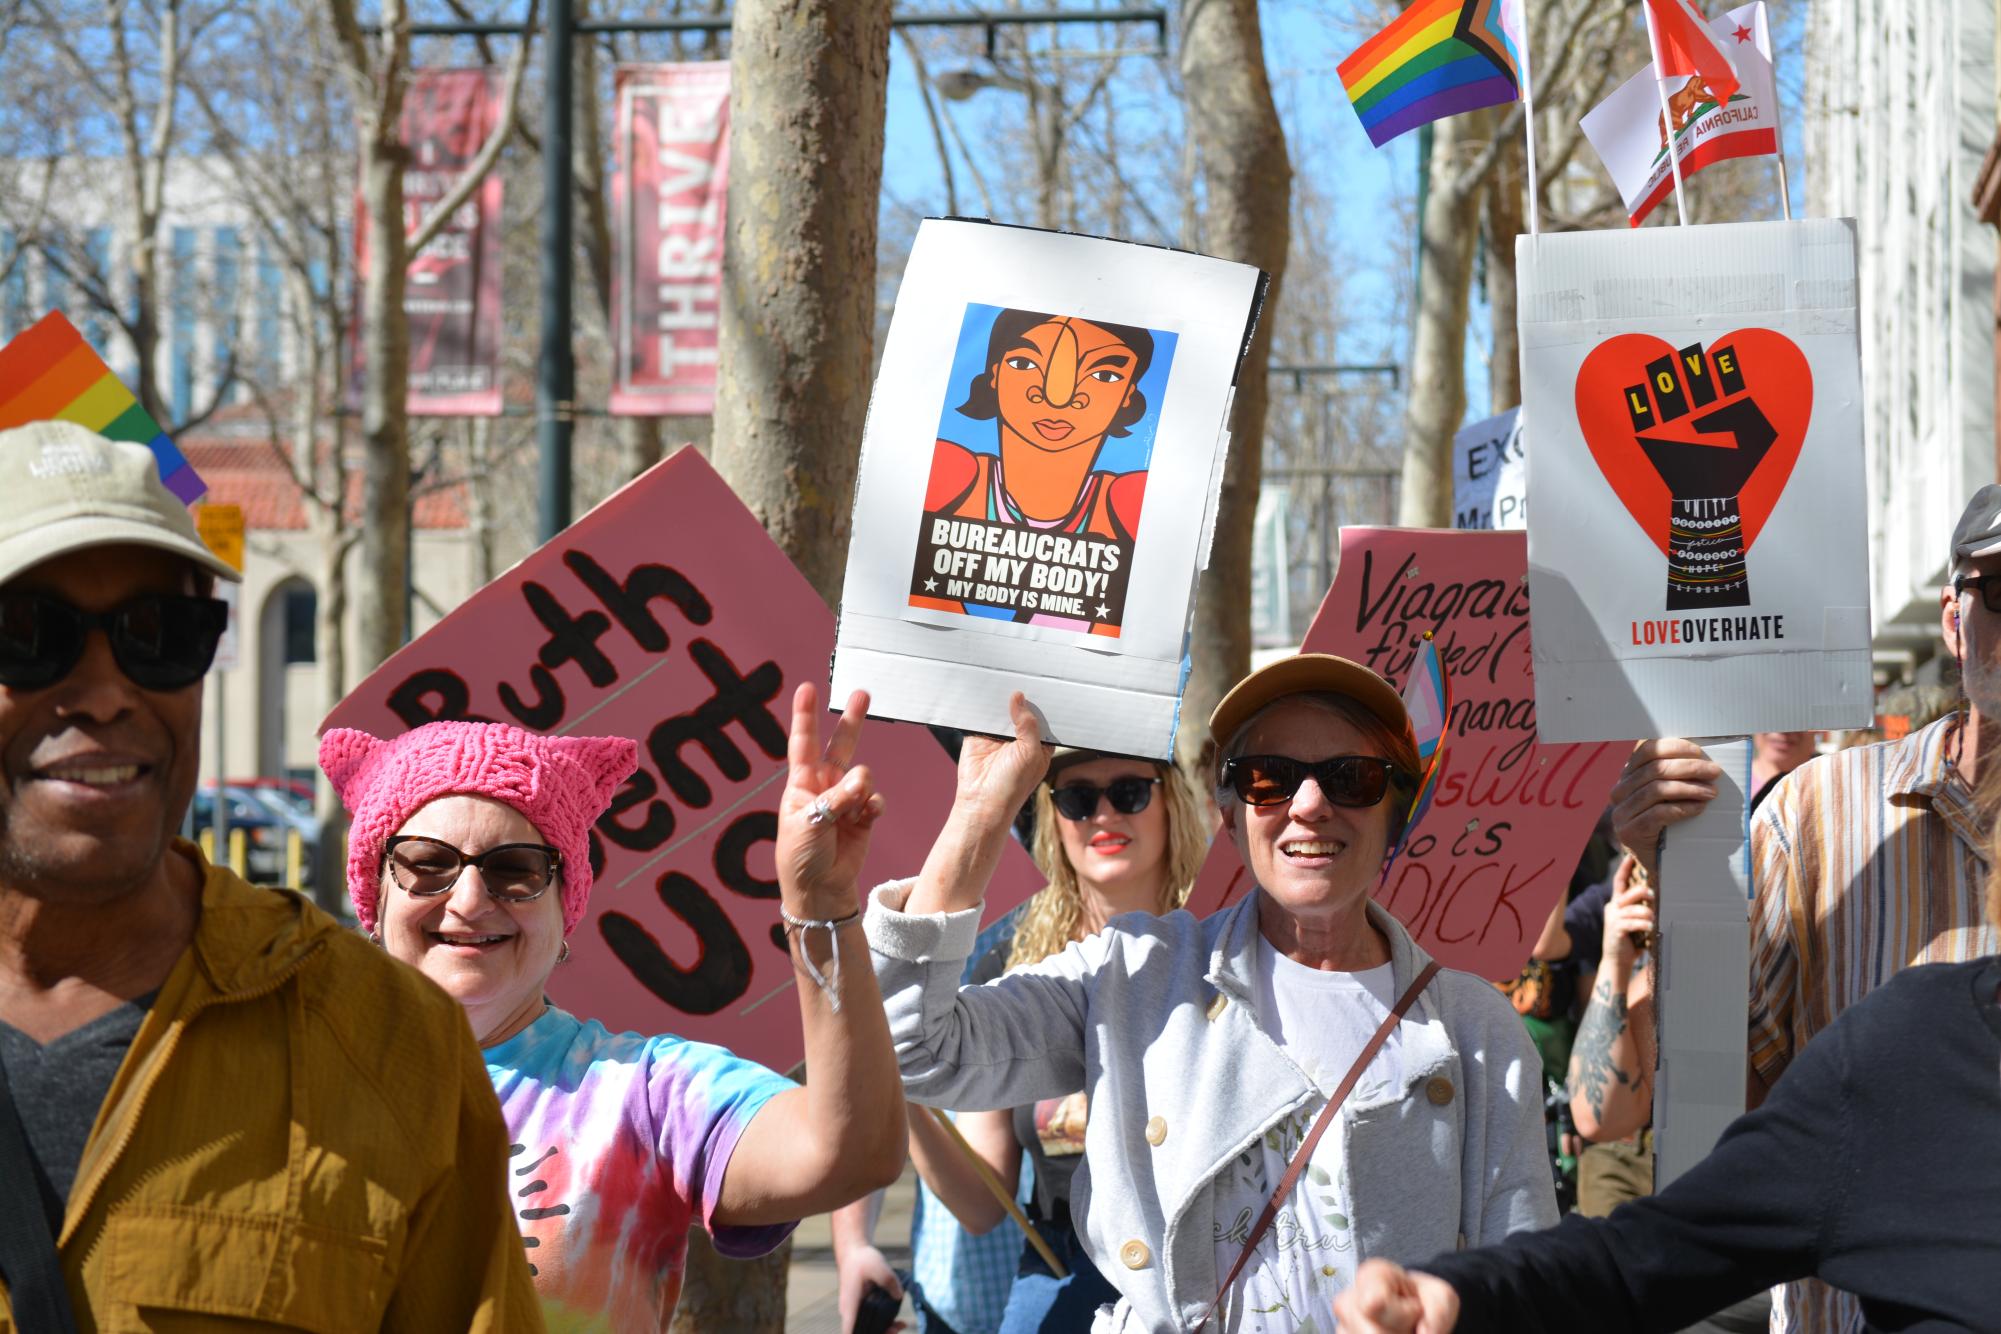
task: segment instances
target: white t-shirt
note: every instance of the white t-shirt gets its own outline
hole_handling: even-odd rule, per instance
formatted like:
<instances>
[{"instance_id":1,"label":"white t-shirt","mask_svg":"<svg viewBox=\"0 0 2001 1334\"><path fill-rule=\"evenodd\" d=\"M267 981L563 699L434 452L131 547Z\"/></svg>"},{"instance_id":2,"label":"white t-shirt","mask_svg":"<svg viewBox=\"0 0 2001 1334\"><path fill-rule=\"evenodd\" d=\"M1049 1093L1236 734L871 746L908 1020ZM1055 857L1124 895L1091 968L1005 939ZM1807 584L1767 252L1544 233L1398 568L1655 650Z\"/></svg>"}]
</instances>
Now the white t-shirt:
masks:
<instances>
[{"instance_id":1,"label":"white t-shirt","mask_svg":"<svg viewBox=\"0 0 2001 1334\"><path fill-rule=\"evenodd\" d=\"M1390 964L1358 972L1330 972L1307 967L1281 955L1259 937L1257 1018L1261 1027L1308 1075L1321 1091L1228 1166L1217 1184L1214 1241L1218 1279L1226 1275L1271 1193L1327 1100L1395 1004ZM1356 1265L1349 1192L1339 1133L1331 1126L1224 1303L1220 1325L1228 1334L1333 1331L1333 1298L1353 1280ZM1366 1102L1401 1080L1400 1042L1394 1030L1350 1093L1350 1102Z\"/></svg>"}]
</instances>

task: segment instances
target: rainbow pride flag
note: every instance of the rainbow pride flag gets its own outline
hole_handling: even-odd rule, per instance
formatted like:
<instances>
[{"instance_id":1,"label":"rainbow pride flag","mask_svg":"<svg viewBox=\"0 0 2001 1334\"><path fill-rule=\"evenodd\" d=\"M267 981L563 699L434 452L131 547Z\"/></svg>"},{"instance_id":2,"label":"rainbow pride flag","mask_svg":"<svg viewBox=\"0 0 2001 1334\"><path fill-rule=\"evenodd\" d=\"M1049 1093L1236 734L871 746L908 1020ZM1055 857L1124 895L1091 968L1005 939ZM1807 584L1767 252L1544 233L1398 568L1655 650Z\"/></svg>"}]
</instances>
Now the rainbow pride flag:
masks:
<instances>
[{"instance_id":1,"label":"rainbow pride flag","mask_svg":"<svg viewBox=\"0 0 2001 1334\"><path fill-rule=\"evenodd\" d=\"M1416 0L1400 16L1341 63L1337 72L1371 140L1378 147L1406 131L1444 117L1520 99L1522 82L1520 53L1525 45L1520 0Z\"/></svg>"},{"instance_id":2,"label":"rainbow pride flag","mask_svg":"<svg viewBox=\"0 0 2001 1334\"><path fill-rule=\"evenodd\" d=\"M1442 766L1451 710L1450 686L1431 632L1424 633L1402 695L1420 760L1424 767L1417 790L1412 799L1404 830L1406 840L1430 805Z\"/></svg>"},{"instance_id":3,"label":"rainbow pride flag","mask_svg":"<svg viewBox=\"0 0 2001 1334\"><path fill-rule=\"evenodd\" d=\"M60 311L51 312L0 350L0 430L39 421L56 420L75 422L108 438L147 445L154 454L163 483L179 500L191 504L207 490L206 484L177 447Z\"/></svg>"}]
</instances>

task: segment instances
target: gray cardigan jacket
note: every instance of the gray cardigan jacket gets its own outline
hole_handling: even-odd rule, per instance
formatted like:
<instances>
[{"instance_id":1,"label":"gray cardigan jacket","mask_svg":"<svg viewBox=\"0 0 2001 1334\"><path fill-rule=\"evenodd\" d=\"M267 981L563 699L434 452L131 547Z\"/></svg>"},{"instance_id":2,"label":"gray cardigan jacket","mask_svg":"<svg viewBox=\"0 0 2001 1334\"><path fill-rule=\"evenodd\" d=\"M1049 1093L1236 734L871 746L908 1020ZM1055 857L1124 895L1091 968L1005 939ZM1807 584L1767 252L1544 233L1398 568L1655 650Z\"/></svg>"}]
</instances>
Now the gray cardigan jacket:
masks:
<instances>
[{"instance_id":1,"label":"gray cardigan jacket","mask_svg":"<svg viewBox=\"0 0 2001 1334\"><path fill-rule=\"evenodd\" d=\"M1257 895L1210 917L1129 915L1048 960L981 986L960 988L958 981L978 929L978 910L923 916L902 913L911 882L895 882L875 890L864 922L907 1093L916 1102L958 1110L1001 1109L1085 1089L1089 1095L1085 1158L1072 1187L1071 1214L1088 1251L1125 1300L1095 1328L1129 1331L1192 1330L1216 1294L1220 1278L1213 1240L1214 1186L1225 1165L1316 1094L1304 1073L1261 1029L1256 1018ZM1545 1144L1539 1059L1518 1016L1491 983L1447 969L1428 986L1400 1029L1405 1083L1369 1102L1351 1097L1330 1133L1340 1135L1352 1192L1357 1255L1414 1263L1455 1247L1488 1245L1515 1231L1551 1226L1558 1220ZM1371 902L1370 919L1390 937L1394 990L1400 995L1428 960L1397 920Z\"/></svg>"}]
</instances>

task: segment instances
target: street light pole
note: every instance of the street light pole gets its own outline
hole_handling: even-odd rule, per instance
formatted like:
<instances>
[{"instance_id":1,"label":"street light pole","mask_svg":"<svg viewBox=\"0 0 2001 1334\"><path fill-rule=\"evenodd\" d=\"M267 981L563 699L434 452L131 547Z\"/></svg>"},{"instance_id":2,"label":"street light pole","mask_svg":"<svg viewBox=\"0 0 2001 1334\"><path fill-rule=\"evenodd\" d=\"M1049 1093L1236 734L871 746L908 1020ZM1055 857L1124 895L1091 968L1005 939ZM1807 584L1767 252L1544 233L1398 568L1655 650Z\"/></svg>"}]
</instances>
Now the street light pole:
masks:
<instances>
[{"instance_id":1,"label":"street light pole","mask_svg":"<svg viewBox=\"0 0 2001 1334\"><path fill-rule=\"evenodd\" d=\"M540 475L538 541L547 543L569 525L572 515L571 467L575 385L571 280L573 249L572 159L574 6L572 0L550 0L545 52L544 194L540 285L542 322L537 375L537 402Z\"/></svg>"}]
</instances>

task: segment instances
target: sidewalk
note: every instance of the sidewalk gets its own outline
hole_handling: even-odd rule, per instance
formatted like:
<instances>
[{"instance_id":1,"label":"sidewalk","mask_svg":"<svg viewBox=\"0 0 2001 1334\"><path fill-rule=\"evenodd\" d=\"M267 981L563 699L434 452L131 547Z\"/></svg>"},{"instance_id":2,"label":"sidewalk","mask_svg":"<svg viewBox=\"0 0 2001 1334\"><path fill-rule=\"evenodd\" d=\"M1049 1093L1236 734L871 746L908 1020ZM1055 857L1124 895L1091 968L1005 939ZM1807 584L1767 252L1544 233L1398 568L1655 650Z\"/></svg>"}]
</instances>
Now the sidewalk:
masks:
<instances>
[{"instance_id":1,"label":"sidewalk","mask_svg":"<svg viewBox=\"0 0 2001 1334\"><path fill-rule=\"evenodd\" d=\"M791 1265L788 1273L787 1334L840 1334L837 1276L831 1244L828 1215L820 1215L804 1220L794 1234ZM911 1260L909 1241L916 1177L907 1164L902 1178L888 1191L876 1232L879 1246L892 1268L907 1270ZM903 1319L913 1320L906 1301Z\"/></svg>"}]
</instances>

